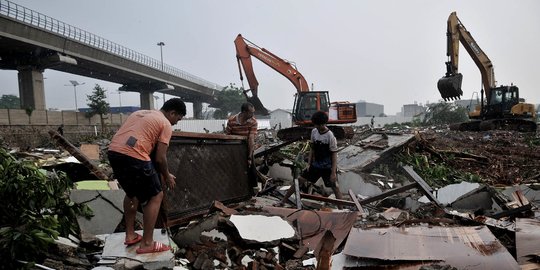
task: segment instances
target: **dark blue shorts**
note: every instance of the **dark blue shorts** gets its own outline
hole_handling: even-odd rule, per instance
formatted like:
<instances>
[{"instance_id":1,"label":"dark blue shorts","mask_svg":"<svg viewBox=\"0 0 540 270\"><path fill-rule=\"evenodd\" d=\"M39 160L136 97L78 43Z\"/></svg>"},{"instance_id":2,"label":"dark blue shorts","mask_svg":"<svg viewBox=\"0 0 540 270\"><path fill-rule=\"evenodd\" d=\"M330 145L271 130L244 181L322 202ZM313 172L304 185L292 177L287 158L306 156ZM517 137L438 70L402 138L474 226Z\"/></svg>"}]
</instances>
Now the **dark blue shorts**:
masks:
<instances>
[{"instance_id":1,"label":"dark blue shorts","mask_svg":"<svg viewBox=\"0 0 540 270\"><path fill-rule=\"evenodd\" d=\"M153 163L150 161L145 161L112 151L108 151L108 158L116 179L117 179L128 198L136 197L139 201L142 204L146 203L150 198L162 191L159 175L155 169Z\"/></svg>"},{"instance_id":2,"label":"dark blue shorts","mask_svg":"<svg viewBox=\"0 0 540 270\"><path fill-rule=\"evenodd\" d=\"M319 168L311 166L310 166L308 170L304 170L302 174L301 173L301 177L313 183L317 182L319 178L322 178L326 187L336 187L336 184L330 180L331 172L331 168Z\"/></svg>"}]
</instances>

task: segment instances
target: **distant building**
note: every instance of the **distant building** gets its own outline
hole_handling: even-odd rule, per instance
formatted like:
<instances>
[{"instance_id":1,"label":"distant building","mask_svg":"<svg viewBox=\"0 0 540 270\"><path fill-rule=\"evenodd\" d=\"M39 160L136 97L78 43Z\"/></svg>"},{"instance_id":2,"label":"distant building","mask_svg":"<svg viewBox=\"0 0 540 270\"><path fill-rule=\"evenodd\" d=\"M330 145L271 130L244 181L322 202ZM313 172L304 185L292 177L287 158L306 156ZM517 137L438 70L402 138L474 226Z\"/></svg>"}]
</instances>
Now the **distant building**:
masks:
<instances>
[{"instance_id":1,"label":"distant building","mask_svg":"<svg viewBox=\"0 0 540 270\"><path fill-rule=\"evenodd\" d=\"M475 108L479 103L480 102L476 99L471 99L467 100L457 100L453 103L460 107L467 108L469 112L475 111L474 110Z\"/></svg>"},{"instance_id":2,"label":"distant building","mask_svg":"<svg viewBox=\"0 0 540 270\"><path fill-rule=\"evenodd\" d=\"M424 113L427 109L426 107L421 104L413 103L415 104L409 104L403 105L401 115L405 117L413 117L419 114Z\"/></svg>"},{"instance_id":3,"label":"distant building","mask_svg":"<svg viewBox=\"0 0 540 270\"><path fill-rule=\"evenodd\" d=\"M375 116L377 117L384 113L384 105L366 102L365 101L361 101L356 103L356 107L357 117Z\"/></svg>"},{"instance_id":4,"label":"distant building","mask_svg":"<svg viewBox=\"0 0 540 270\"><path fill-rule=\"evenodd\" d=\"M287 128L292 127L292 115L291 111L286 110L282 109L277 109L270 112L270 125L272 128L276 125L276 129L283 128Z\"/></svg>"}]
</instances>

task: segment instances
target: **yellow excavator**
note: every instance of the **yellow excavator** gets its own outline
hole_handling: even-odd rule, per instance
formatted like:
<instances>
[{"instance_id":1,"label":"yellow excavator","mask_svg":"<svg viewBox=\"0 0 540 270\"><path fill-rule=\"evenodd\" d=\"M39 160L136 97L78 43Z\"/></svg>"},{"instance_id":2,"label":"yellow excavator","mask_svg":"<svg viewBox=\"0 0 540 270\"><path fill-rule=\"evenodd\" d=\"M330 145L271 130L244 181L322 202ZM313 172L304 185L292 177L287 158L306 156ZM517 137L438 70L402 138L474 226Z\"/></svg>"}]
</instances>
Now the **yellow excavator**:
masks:
<instances>
[{"instance_id":1,"label":"yellow excavator","mask_svg":"<svg viewBox=\"0 0 540 270\"><path fill-rule=\"evenodd\" d=\"M447 54L449 61L445 62L447 71L444 77L440 79L437 84L438 89L444 101L458 99L464 94L461 88L463 75L458 72L459 48L460 41L479 69L481 74L482 82L482 87L480 97L480 101L475 110L469 113L470 121L451 125L450 130L474 131L495 129L516 130L526 132L537 131L535 105L526 103L519 96L519 89L516 85L502 86L496 86L493 64L488 57L478 45L469 32L457 17L456 12L452 12L448 18L447 27Z\"/></svg>"}]
</instances>

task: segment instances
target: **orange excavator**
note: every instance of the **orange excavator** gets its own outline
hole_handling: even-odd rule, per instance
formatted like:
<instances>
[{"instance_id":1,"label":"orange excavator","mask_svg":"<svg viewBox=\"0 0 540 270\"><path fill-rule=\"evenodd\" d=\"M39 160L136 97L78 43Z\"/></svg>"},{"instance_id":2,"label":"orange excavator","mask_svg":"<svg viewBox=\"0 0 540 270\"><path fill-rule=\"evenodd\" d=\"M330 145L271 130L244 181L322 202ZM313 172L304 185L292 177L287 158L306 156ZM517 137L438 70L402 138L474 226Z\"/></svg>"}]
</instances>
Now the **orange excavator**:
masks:
<instances>
[{"instance_id":1,"label":"orange excavator","mask_svg":"<svg viewBox=\"0 0 540 270\"><path fill-rule=\"evenodd\" d=\"M352 127L348 126L334 126L334 124L341 124L354 123L357 121L356 112L356 104L344 101L338 102L330 102L329 98L328 91L310 91L306 80L293 64L279 57L267 50L256 45L243 37L239 34L234 41L241 81L243 85L243 73L245 73L250 88L244 91L247 100L254 105L257 114L267 115L268 111L263 105L258 96L258 82L255 75L251 58L253 56L279 73L287 78L295 87L297 91L295 98L292 116L294 122L296 126L278 131L278 137L283 140L293 140L301 138L309 138L313 127L311 120L312 114L318 111L325 111L329 116L328 128L333 132L337 139L351 138L354 134ZM247 95L251 91L251 96Z\"/></svg>"}]
</instances>

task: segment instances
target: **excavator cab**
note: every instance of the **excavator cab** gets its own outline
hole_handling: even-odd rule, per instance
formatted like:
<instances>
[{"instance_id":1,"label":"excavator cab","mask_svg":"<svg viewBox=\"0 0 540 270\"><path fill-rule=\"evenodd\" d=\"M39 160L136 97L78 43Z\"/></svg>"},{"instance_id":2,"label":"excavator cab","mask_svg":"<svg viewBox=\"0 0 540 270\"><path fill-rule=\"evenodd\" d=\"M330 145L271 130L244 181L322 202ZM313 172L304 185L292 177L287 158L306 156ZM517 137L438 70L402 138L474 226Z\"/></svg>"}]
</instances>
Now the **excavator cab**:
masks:
<instances>
[{"instance_id":1,"label":"excavator cab","mask_svg":"<svg viewBox=\"0 0 540 270\"><path fill-rule=\"evenodd\" d=\"M295 96L295 101L293 109L293 120L297 125L308 124L311 122L311 117L315 112L319 111L324 111L328 113L330 105L329 100L328 91L310 91L308 92L298 92Z\"/></svg>"},{"instance_id":2,"label":"excavator cab","mask_svg":"<svg viewBox=\"0 0 540 270\"><path fill-rule=\"evenodd\" d=\"M492 88L487 97L486 96L488 103L485 107L485 117L489 118L498 117L502 118L508 115L512 114L512 108L519 103L519 90L517 86L503 86Z\"/></svg>"}]
</instances>

